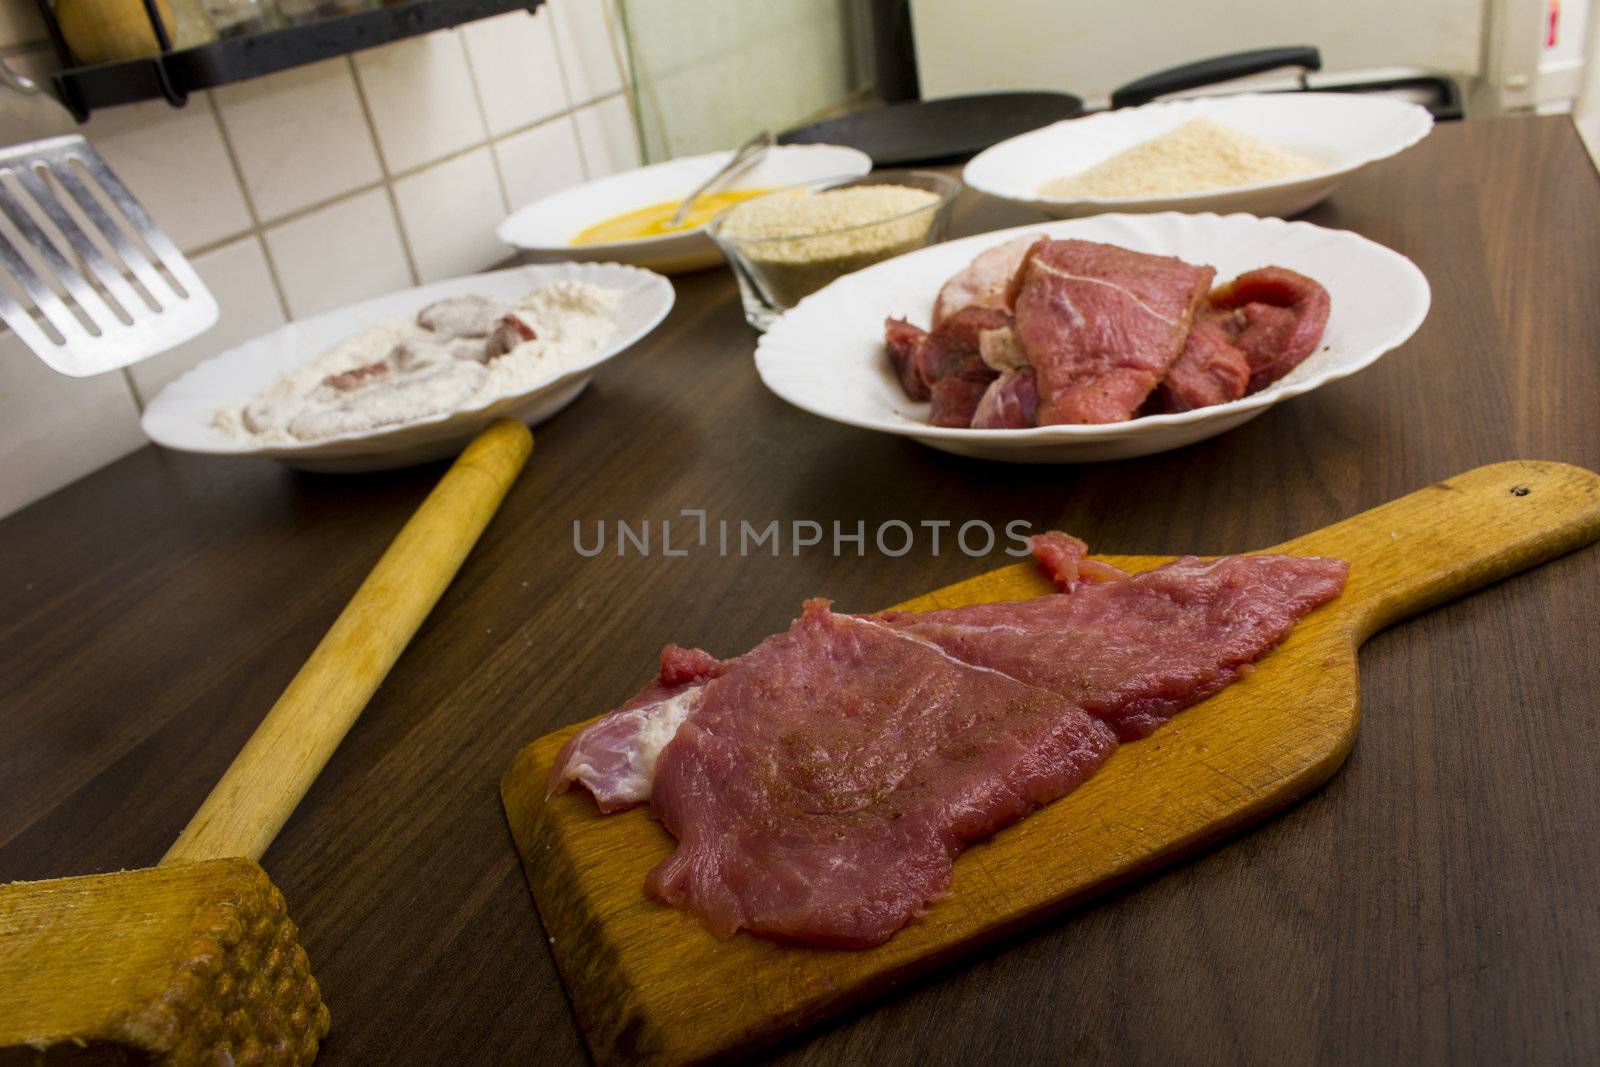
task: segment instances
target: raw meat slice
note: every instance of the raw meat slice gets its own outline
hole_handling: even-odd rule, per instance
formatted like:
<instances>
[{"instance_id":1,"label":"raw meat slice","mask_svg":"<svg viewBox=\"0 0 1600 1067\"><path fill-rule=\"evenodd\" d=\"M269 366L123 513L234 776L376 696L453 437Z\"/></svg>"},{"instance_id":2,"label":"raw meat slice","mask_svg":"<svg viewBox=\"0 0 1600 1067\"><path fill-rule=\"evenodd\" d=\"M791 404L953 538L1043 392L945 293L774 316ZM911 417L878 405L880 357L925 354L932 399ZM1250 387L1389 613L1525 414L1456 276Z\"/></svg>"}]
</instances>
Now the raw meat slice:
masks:
<instances>
[{"instance_id":1,"label":"raw meat slice","mask_svg":"<svg viewBox=\"0 0 1600 1067\"><path fill-rule=\"evenodd\" d=\"M989 308L968 307L950 317L929 333L919 352L922 377L931 385L948 376L959 373L972 374L971 364L975 361L989 371L991 379L998 372L982 364L983 340L986 334L1011 328L1011 319L1005 312Z\"/></svg>"},{"instance_id":2,"label":"raw meat slice","mask_svg":"<svg viewBox=\"0 0 1600 1067\"><path fill-rule=\"evenodd\" d=\"M988 384L970 419L970 427L976 429L1014 429L1034 427L1038 398L1035 372L1029 367L1021 370L1006 370L995 380Z\"/></svg>"},{"instance_id":3,"label":"raw meat slice","mask_svg":"<svg viewBox=\"0 0 1600 1067\"><path fill-rule=\"evenodd\" d=\"M954 856L966 842L985 837L1080 784L1116 746L1112 732L1062 697L951 659L936 648L871 619L833 614L823 600L812 600L787 633L770 638L705 687L703 701L659 759L652 800L656 814L679 842L675 853L650 873L646 888L657 898L695 912L718 937L746 928L777 938L844 948L879 945L947 889Z\"/></svg>"},{"instance_id":4,"label":"raw meat slice","mask_svg":"<svg viewBox=\"0 0 1600 1067\"><path fill-rule=\"evenodd\" d=\"M916 614L838 615L815 599L788 631L731 661L668 646L654 685L575 736L558 757L551 792L578 780L610 811L647 798L679 846L646 880L650 894L696 913L718 937L746 928L775 938L843 948L879 945L945 891L959 849L1077 787L1123 739L1141 738L1182 708L1211 695L1250 669L1250 662L1282 639L1298 618L1340 592L1347 567L1339 560L1228 556L1210 563L1188 557L1136 577L1086 558L1082 541L1053 532L1035 539L1035 554L1066 594Z\"/></svg>"},{"instance_id":5,"label":"raw meat slice","mask_svg":"<svg viewBox=\"0 0 1600 1067\"><path fill-rule=\"evenodd\" d=\"M1270 266L1245 273L1218 288L1209 296L1212 308L1229 313L1221 322L1248 359L1251 370L1248 392L1254 393L1284 376L1306 359L1323 336L1331 308L1331 299L1325 288L1312 279L1282 267Z\"/></svg>"},{"instance_id":6,"label":"raw meat slice","mask_svg":"<svg viewBox=\"0 0 1600 1067\"><path fill-rule=\"evenodd\" d=\"M1131 418L1180 354L1196 309L1209 287L1214 271L1170 257L1154 256L1089 241L1045 240L1034 244L1017 276L1014 307L1016 339L1036 371L1039 396L1037 424L1118 422Z\"/></svg>"},{"instance_id":7,"label":"raw meat slice","mask_svg":"<svg viewBox=\"0 0 1600 1067\"><path fill-rule=\"evenodd\" d=\"M1087 558L1088 547L1083 541L1059 531L1049 531L1032 537L1032 555L1062 593L1071 593L1081 584L1089 582L1130 581L1132 576L1120 569L1100 561Z\"/></svg>"},{"instance_id":8,"label":"raw meat slice","mask_svg":"<svg viewBox=\"0 0 1600 1067\"><path fill-rule=\"evenodd\" d=\"M1011 283L1030 247L1042 238L1042 234L1025 234L979 253L968 266L945 283L937 297L932 320L935 327L963 308L973 305L1010 312Z\"/></svg>"},{"instance_id":9,"label":"raw meat slice","mask_svg":"<svg viewBox=\"0 0 1600 1067\"><path fill-rule=\"evenodd\" d=\"M1038 398L1037 383L1034 370L1017 342L1014 329L1008 326L984 331L980 336L980 357L985 364L999 372L1000 377L989 384L970 420L971 427L977 429L1007 429L1034 427Z\"/></svg>"},{"instance_id":10,"label":"raw meat slice","mask_svg":"<svg viewBox=\"0 0 1600 1067\"><path fill-rule=\"evenodd\" d=\"M594 798L599 810L607 813L628 808L649 799L656 763L663 748L671 741L686 718L701 704L703 685L723 669L724 665L704 651L669 645L662 649L658 677L635 697L573 737L557 756L550 781L550 792L560 792L575 782L582 784Z\"/></svg>"},{"instance_id":11,"label":"raw meat slice","mask_svg":"<svg viewBox=\"0 0 1600 1067\"><path fill-rule=\"evenodd\" d=\"M1010 318L1002 311L972 305L951 316L937 328L927 334L905 320L889 317L885 322L885 341L890 363L905 392L912 400L933 400L931 420L934 425L968 427L987 384L1000 374L984 362L984 350L1004 347L1010 335Z\"/></svg>"},{"instance_id":12,"label":"raw meat slice","mask_svg":"<svg viewBox=\"0 0 1600 1067\"><path fill-rule=\"evenodd\" d=\"M1202 310L1195 317L1181 353L1152 397L1152 409L1161 412L1181 412L1235 400L1245 395L1251 372L1246 354L1232 343L1228 334L1216 318Z\"/></svg>"},{"instance_id":13,"label":"raw meat slice","mask_svg":"<svg viewBox=\"0 0 1600 1067\"><path fill-rule=\"evenodd\" d=\"M1048 541L1035 553L1069 593L1026 601L976 605L921 613L886 613L880 617L892 625L938 645L956 659L990 668L1067 697L1112 726L1123 741L1144 737L1181 710L1217 692L1249 670L1249 664L1280 642L1302 616L1340 594L1349 568L1343 560L1284 556L1228 556L1209 562L1188 556L1146 573L1105 583L1083 584L1082 560L1073 550Z\"/></svg>"},{"instance_id":14,"label":"raw meat slice","mask_svg":"<svg viewBox=\"0 0 1600 1067\"><path fill-rule=\"evenodd\" d=\"M931 392L930 424L934 426L964 428L971 427L975 416L996 374L976 359L963 365L961 372L942 378L934 383Z\"/></svg>"},{"instance_id":15,"label":"raw meat slice","mask_svg":"<svg viewBox=\"0 0 1600 1067\"><path fill-rule=\"evenodd\" d=\"M902 319L890 317L885 320L885 341L890 363L904 391L912 400L925 401L930 398L930 386L922 377L919 351L927 336L927 332Z\"/></svg>"}]
</instances>

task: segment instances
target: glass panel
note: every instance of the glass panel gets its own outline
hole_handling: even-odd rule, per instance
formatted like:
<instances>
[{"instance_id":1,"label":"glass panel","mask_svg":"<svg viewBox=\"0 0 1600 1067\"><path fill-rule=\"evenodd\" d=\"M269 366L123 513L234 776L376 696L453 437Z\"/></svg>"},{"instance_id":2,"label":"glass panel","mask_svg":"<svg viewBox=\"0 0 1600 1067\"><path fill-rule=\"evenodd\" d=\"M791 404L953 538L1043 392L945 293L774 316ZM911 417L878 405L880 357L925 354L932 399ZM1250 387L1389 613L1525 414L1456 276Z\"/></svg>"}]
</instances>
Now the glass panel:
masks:
<instances>
[{"instance_id":1,"label":"glass panel","mask_svg":"<svg viewBox=\"0 0 1600 1067\"><path fill-rule=\"evenodd\" d=\"M653 161L735 147L763 127L777 133L837 110L860 96L870 83L870 0L622 0L621 9L646 160Z\"/></svg>"}]
</instances>

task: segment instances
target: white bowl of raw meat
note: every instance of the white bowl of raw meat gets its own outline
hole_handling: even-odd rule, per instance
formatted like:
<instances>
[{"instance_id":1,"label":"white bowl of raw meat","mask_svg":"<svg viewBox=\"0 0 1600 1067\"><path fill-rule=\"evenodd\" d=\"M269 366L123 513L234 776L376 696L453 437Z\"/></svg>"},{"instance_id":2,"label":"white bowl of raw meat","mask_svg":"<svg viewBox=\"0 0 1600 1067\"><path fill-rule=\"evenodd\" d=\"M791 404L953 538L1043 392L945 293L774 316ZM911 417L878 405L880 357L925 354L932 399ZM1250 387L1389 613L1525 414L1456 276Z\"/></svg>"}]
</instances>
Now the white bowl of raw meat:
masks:
<instances>
[{"instance_id":1,"label":"white bowl of raw meat","mask_svg":"<svg viewBox=\"0 0 1600 1067\"><path fill-rule=\"evenodd\" d=\"M969 161L962 180L974 189L1067 219L1104 212L1246 212L1263 216L1291 216L1326 198L1350 174L1414 145L1432 130L1432 115L1416 104L1365 95L1337 93L1263 93L1160 102L1059 122L994 145Z\"/></svg>"},{"instance_id":2,"label":"white bowl of raw meat","mask_svg":"<svg viewBox=\"0 0 1600 1067\"><path fill-rule=\"evenodd\" d=\"M1358 235L1278 218L1171 214L1105 215L983 234L917 251L843 277L790 309L759 341L754 359L765 385L795 406L835 422L913 438L939 450L980 458L1029 463L1095 462L1175 449L1233 429L1280 402L1355 373L1406 341L1426 317L1431 298L1427 279L1407 257Z\"/></svg>"},{"instance_id":3,"label":"white bowl of raw meat","mask_svg":"<svg viewBox=\"0 0 1600 1067\"><path fill-rule=\"evenodd\" d=\"M140 426L153 441L171 449L217 455L269 457L308 471L351 472L389 469L454 456L483 427L504 416L533 425L561 411L586 388L596 368L642 339L667 315L675 299L670 282L646 270L615 264L571 263L520 267L444 281L386 295L290 324L206 360L164 388L145 410Z\"/></svg>"}]
</instances>

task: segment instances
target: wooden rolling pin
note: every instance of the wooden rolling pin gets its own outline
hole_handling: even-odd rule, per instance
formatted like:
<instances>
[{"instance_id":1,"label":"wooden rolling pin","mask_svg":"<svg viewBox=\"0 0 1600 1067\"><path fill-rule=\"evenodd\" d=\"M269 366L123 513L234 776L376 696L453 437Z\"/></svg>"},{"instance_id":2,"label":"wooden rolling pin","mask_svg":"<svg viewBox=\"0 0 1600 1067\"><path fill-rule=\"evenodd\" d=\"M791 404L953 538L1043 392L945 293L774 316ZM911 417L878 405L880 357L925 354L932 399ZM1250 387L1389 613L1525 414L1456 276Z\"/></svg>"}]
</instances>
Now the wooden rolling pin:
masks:
<instances>
[{"instance_id":1,"label":"wooden rolling pin","mask_svg":"<svg viewBox=\"0 0 1600 1067\"><path fill-rule=\"evenodd\" d=\"M87 1055L108 1062L303 1064L313 1060L330 1020L282 897L257 862L453 577L526 461L533 444L527 427L504 419L490 426L464 451L409 520L157 868L0 886L0 1063L52 1062Z\"/></svg>"}]
</instances>

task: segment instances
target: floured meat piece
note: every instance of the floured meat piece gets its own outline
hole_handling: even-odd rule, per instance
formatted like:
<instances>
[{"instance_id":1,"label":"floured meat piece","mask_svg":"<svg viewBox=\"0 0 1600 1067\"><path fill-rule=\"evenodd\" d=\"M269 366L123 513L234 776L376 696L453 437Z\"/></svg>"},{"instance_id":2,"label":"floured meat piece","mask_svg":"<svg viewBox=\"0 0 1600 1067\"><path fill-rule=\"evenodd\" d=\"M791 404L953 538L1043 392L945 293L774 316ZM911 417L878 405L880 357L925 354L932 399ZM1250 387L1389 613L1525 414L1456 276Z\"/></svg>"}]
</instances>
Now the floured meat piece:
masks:
<instances>
[{"instance_id":1,"label":"floured meat piece","mask_svg":"<svg viewBox=\"0 0 1600 1067\"><path fill-rule=\"evenodd\" d=\"M1170 257L1153 256L1099 243L1076 240L1045 240L1034 244L1019 272L1014 310L1016 337L1036 372L1039 398L1037 424L1117 422L1132 418L1181 352L1197 307L1205 295L1215 271Z\"/></svg>"},{"instance_id":2,"label":"floured meat piece","mask_svg":"<svg viewBox=\"0 0 1600 1067\"><path fill-rule=\"evenodd\" d=\"M426 306L417 313L416 321L417 325L438 335L441 340L456 338L487 338L503 316L511 310L509 305L494 299L478 295L465 295L442 299Z\"/></svg>"},{"instance_id":3,"label":"floured meat piece","mask_svg":"<svg viewBox=\"0 0 1600 1067\"><path fill-rule=\"evenodd\" d=\"M453 359L484 363L488 362L486 355L487 340L483 338L455 338L442 343L434 342L430 343L430 348Z\"/></svg>"},{"instance_id":4,"label":"floured meat piece","mask_svg":"<svg viewBox=\"0 0 1600 1067\"><path fill-rule=\"evenodd\" d=\"M930 396L930 385L922 376L919 358L919 351L927 336L927 332L903 319L890 317L885 319L885 342L891 366L904 391L911 400L926 401Z\"/></svg>"},{"instance_id":5,"label":"floured meat piece","mask_svg":"<svg viewBox=\"0 0 1600 1067\"><path fill-rule=\"evenodd\" d=\"M1074 574L1075 591L1028 601L978 605L920 613L890 613L879 616L898 628L934 643L959 660L990 668L1072 699L1092 715L1107 722L1124 741L1147 736L1176 713L1224 688L1250 669L1250 664L1281 641L1301 617L1341 592L1349 566L1341 560L1282 556L1231 556L1208 562L1188 556L1146 573L1103 581L1078 568L1093 562L1056 555L1048 546L1040 555Z\"/></svg>"},{"instance_id":6,"label":"floured meat piece","mask_svg":"<svg viewBox=\"0 0 1600 1067\"><path fill-rule=\"evenodd\" d=\"M397 372L410 373L448 363L452 358L458 358L455 345L473 345L481 347L481 342L460 340L442 343L425 333L416 333L406 338L394 347L387 358Z\"/></svg>"},{"instance_id":7,"label":"floured meat piece","mask_svg":"<svg viewBox=\"0 0 1600 1067\"><path fill-rule=\"evenodd\" d=\"M842 947L867 947L882 943L947 890L954 857L967 842L985 837L1080 784L1116 746L1111 731L1059 696L951 659L936 648L870 619L833 614L824 600L813 600L786 633L768 639L705 686L703 699L659 757L651 798L654 812L679 843L675 853L649 873L650 895L695 912L718 937L744 928L785 940Z\"/></svg>"},{"instance_id":8,"label":"floured meat piece","mask_svg":"<svg viewBox=\"0 0 1600 1067\"><path fill-rule=\"evenodd\" d=\"M510 352L520 345L537 338L537 332L528 317L513 311L502 316L491 332L484 350L484 360L488 361Z\"/></svg>"},{"instance_id":9,"label":"floured meat piece","mask_svg":"<svg viewBox=\"0 0 1600 1067\"><path fill-rule=\"evenodd\" d=\"M1245 273L1217 288L1210 296L1210 305L1226 315L1220 320L1235 345L1244 352L1250 366L1249 393L1254 393L1286 375L1310 355L1323 336L1331 308L1331 299L1325 288L1312 279L1282 267L1267 267Z\"/></svg>"},{"instance_id":10,"label":"floured meat piece","mask_svg":"<svg viewBox=\"0 0 1600 1067\"><path fill-rule=\"evenodd\" d=\"M337 392L349 391L388 377L393 368L387 359L354 368L350 370L330 375L323 380L322 385Z\"/></svg>"},{"instance_id":11,"label":"floured meat piece","mask_svg":"<svg viewBox=\"0 0 1600 1067\"><path fill-rule=\"evenodd\" d=\"M404 373L386 375L353 388L339 390L325 384L304 397L298 412L288 419L286 430L295 438L307 440L364 431L452 409L464 403L481 384L485 371L481 364L450 359L419 364Z\"/></svg>"},{"instance_id":12,"label":"floured meat piece","mask_svg":"<svg viewBox=\"0 0 1600 1067\"><path fill-rule=\"evenodd\" d=\"M286 444L430 417L474 403L524 394L592 361L614 334L622 292L567 279L535 288L514 302L478 295L435 301L409 319L373 323L279 377L244 406L220 408L213 413L212 427L228 436L261 444Z\"/></svg>"},{"instance_id":13,"label":"floured meat piece","mask_svg":"<svg viewBox=\"0 0 1600 1067\"><path fill-rule=\"evenodd\" d=\"M1203 309L1196 314L1182 351L1151 399L1150 409L1159 412L1181 412L1231 401L1244 396L1250 380L1250 366L1244 352L1233 344L1217 317Z\"/></svg>"},{"instance_id":14,"label":"floured meat piece","mask_svg":"<svg viewBox=\"0 0 1600 1067\"><path fill-rule=\"evenodd\" d=\"M607 811L647 798L678 845L648 876L647 892L696 914L719 937L743 928L784 940L844 948L879 945L946 891L957 852L1076 787L1126 738L1142 737L1174 713L1224 687L1285 636L1296 620L1341 591L1347 565L1335 560L1266 557L1185 558L1137 577L1086 559L1083 542L1055 532L1036 539L1036 556L1068 594L923 613L835 615L825 600L812 600L788 630L733 661L668 648L655 686L577 734L558 757L551 792L579 781Z\"/></svg>"},{"instance_id":15,"label":"floured meat piece","mask_svg":"<svg viewBox=\"0 0 1600 1067\"><path fill-rule=\"evenodd\" d=\"M937 297L932 319L934 328L963 308L973 305L1010 312L1010 285L1030 246L1042 238L1042 234L1025 234L979 253L969 265L945 283Z\"/></svg>"}]
</instances>

